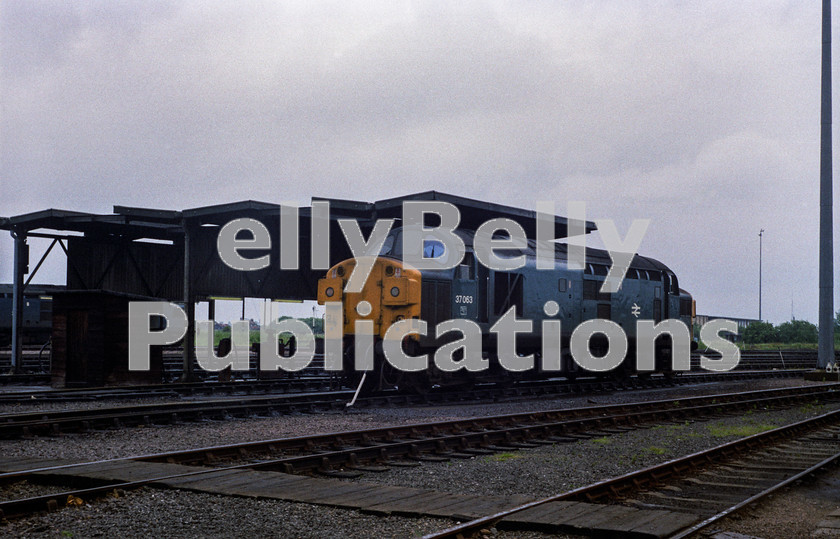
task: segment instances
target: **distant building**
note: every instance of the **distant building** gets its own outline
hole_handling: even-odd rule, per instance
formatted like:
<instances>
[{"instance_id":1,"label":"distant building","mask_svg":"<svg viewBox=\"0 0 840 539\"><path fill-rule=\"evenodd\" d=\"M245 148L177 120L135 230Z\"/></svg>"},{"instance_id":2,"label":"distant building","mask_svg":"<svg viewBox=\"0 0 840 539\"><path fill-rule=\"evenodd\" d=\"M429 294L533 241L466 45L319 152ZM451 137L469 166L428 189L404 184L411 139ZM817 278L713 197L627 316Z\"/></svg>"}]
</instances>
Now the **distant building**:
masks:
<instances>
[{"instance_id":1,"label":"distant building","mask_svg":"<svg viewBox=\"0 0 840 539\"><path fill-rule=\"evenodd\" d=\"M739 318L727 316L721 316L697 314L695 318L695 323L702 327L706 323L711 320L720 319L726 319L737 323L738 327L738 336L730 333L725 335L733 342L740 342L742 339L743 331L746 327L755 322L759 322L761 320L753 319Z\"/></svg>"}]
</instances>

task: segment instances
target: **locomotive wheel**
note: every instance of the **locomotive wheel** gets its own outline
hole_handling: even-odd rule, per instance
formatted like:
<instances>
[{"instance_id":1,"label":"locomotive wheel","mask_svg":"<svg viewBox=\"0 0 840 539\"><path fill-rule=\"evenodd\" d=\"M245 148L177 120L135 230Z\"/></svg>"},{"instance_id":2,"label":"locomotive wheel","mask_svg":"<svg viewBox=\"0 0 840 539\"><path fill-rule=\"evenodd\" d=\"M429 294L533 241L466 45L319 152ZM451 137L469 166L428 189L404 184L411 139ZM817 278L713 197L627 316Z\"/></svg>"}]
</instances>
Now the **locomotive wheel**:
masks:
<instances>
[{"instance_id":1,"label":"locomotive wheel","mask_svg":"<svg viewBox=\"0 0 840 539\"><path fill-rule=\"evenodd\" d=\"M351 340L348 345L344 347L343 360L342 383L347 387L353 389L357 388L361 381L365 371L359 371L355 370L355 349ZM371 393L376 386L375 381L372 376L373 373L369 373L361 392L362 395L367 395Z\"/></svg>"},{"instance_id":2,"label":"locomotive wheel","mask_svg":"<svg viewBox=\"0 0 840 539\"><path fill-rule=\"evenodd\" d=\"M623 383L627 381L630 374L629 370L627 366L627 361L623 362L617 367L611 371L609 373L608 377L612 380L619 383Z\"/></svg>"},{"instance_id":3,"label":"locomotive wheel","mask_svg":"<svg viewBox=\"0 0 840 539\"><path fill-rule=\"evenodd\" d=\"M400 388L404 385L403 382L405 378L405 372L396 369L383 357L376 357L374 361L379 361L379 380L378 389L380 390L394 388Z\"/></svg>"},{"instance_id":4,"label":"locomotive wheel","mask_svg":"<svg viewBox=\"0 0 840 539\"><path fill-rule=\"evenodd\" d=\"M404 388L408 391L420 395L426 395L431 389L432 385L425 373L421 372L417 373L404 373L402 389Z\"/></svg>"}]
</instances>

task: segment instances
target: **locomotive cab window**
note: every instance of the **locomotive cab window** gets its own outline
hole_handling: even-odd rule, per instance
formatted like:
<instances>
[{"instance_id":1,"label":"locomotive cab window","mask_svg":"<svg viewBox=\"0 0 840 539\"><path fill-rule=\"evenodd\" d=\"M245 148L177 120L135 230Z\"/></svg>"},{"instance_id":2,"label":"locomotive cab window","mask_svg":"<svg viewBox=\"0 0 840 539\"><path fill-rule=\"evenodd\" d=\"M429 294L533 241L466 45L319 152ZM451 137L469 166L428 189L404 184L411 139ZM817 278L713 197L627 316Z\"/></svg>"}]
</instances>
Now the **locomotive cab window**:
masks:
<instances>
[{"instance_id":1,"label":"locomotive cab window","mask_svg":"<svg viewBox=\"0 0 840 539\"><path fill-rule=\"evenodd\" d=\"M442 264L446 264L449 254L443 242L430 234L423 239L422 247L422 251L418 252L413 252L415 256L419 255L425 259L433 259L438 261ZM406 253L417 247L416 245L405 245L406 238L404 233L401 229L399 232L393 235L394 241L387 237L380 253L398 257L405 256ZM391 246L389 254L385 252L386 246Z\"/></svg>"},{"instance_id":2,"label":"locomotive cab window","mask_svg":"<svg viewBox=\"0 0 840 539\"><path fill-rule=\"evenodd\" d=\"M391 255L395 244L395 240L396 236L392 234L387 237L384 242L381 250L379 255Z\"/></svg>"},{"instance_id":3,"label":"locomotive cab window","mask_svg":"<svg viewBox=\"0 0 840 539\"><path fill-rule=\"evenodd\" d=\"M457 274L457 278L461 280L475 280L475 263L474 254L471 252L466 252L461 264L458 267Z\"/></svg>"},{"instance_id":4,"label":"locomotive cab window","mask_svg":"<svg viewBox=\"0 0 840 539\"><path fill-rule=\"evenodd\" d=\"M383 254L388 254L396 258L402 258L404 250L403 247L403 234L401 228L391 233L391 235L395 241L391 242L390 253L384 253L384 247L390 242L387 238L385 243L383 246Z\"/></svg>"},{"instance_id":5,"label":"locomotive cab window","mask_svg":"<svg viewBox=\"0 0 840 539\"><path fill-rule=\"evenodd\" d=\"M443 256L445 252L445 248L442 242L438 240L434 239L425 239L423 245L423 258L439 258Z\"/></svg>"}]
</instances>

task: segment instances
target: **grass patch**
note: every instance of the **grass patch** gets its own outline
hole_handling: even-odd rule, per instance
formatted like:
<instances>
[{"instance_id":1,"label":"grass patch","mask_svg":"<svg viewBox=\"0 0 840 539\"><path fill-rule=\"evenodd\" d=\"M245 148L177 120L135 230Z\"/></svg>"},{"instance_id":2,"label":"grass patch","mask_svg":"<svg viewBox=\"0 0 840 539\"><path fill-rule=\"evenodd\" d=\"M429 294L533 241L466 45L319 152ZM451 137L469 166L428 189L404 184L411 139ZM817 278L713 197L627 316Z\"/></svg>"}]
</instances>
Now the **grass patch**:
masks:
<instances>
[{"instance_id":1,"label":"grass patch","mask_svg":"<svg viewBox=\"0 0 840 539\"><path fill-rule=\"evenodd\" d=\"M821 412L826 408L824 404L811 403L807 403L799 408L800 411L805 414L810 414L814 413Z\"/></svg>"},{"instance_id":2,"label":"grass patch","mask_svg":"<svg viewBox=\"0 0 840 539\"><path fill-rule=\"evenodd\" d=\"M745 344L741 346L742 350L748 350L777 351L781 349L784 353L785 350L818 350L818 343L814 343L761 343Z\"/></svg>"},{"instance_id":3,"label":"grass patch","mask_svg":"<svg viewBox=\"0 0 840 539\"><path fill-rule=\"evenodd\" d=\"M708 427L711 435L717 438L733 436L746 437L777 428L777 426L772 424L748 424L744 425L727 426L721 425L711 425Z\"/></svg>"},{"instance_id":4,"label":"grass patch","mask_svg":"<svg viewBox=\"0 0 840 539\"><path fill-rule=\"evenodd\" d=\"M486 457L485 460L489 462L503 462L515 459L521 458L521 455L509 452L503 452L505 453L500 453L492 455Z\"/></svg>"},{"instance_id":5,"label":"grass patch","mask_svg":"<svg viewBox=\"0 0 840 539\"><path fill-rule=\"evenodd\" d=\"M597 444L606 445L611 443L611 439L609 437L603 436L605 437L595 438L591 440L592 442Z\"/></svg>"},{"instance_id":6,"label":"grass patch","mask_svg":"<svg viewBox=\"0 0 840 539\"><path fill-rule=\"evenodd\" d=\"M646 448L645 449L645 450L653 454L658 455L662 455L666 453L666 449L664 448L659 447L655 446L651 446Z\"/></svg>"}]
</instances>

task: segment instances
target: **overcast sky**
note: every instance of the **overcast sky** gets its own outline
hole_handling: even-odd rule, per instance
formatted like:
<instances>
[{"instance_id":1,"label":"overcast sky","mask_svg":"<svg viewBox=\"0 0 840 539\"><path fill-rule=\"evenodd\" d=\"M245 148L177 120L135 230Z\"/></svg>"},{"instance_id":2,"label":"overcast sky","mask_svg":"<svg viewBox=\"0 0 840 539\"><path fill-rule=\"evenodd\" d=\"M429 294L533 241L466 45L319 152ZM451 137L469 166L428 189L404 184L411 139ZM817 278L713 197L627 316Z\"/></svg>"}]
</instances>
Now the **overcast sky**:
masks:
<instances>
[{"instance_id":1,"label":"overcast sky","mask_svg":"<svg viewBox=\"0 0 840 539\"><path fill-rule=\"evenodd\" d=\"M114 205L180 209L249 199L307 204L312 196L375 200L431 189L531 209L538 200L553 200L562 214L568 201L586 201L589 219L613 218L623 234L634 217L652 220L639 252L667 263L697 300L699 313L754 318L758 316L759 230L763 228L763 317L777 324L792 317L817 322L818 296L820 2L630 2L237 2L41 2L6 0L0 3L0 216L18 215L51 207L110 214ZM63 256L55 252L35 282L63 282ZM0 236L0 282L11 282L12 237ZM44 249L43 243L33 242L33 259Z\"/></svg>"}]
</instances>

